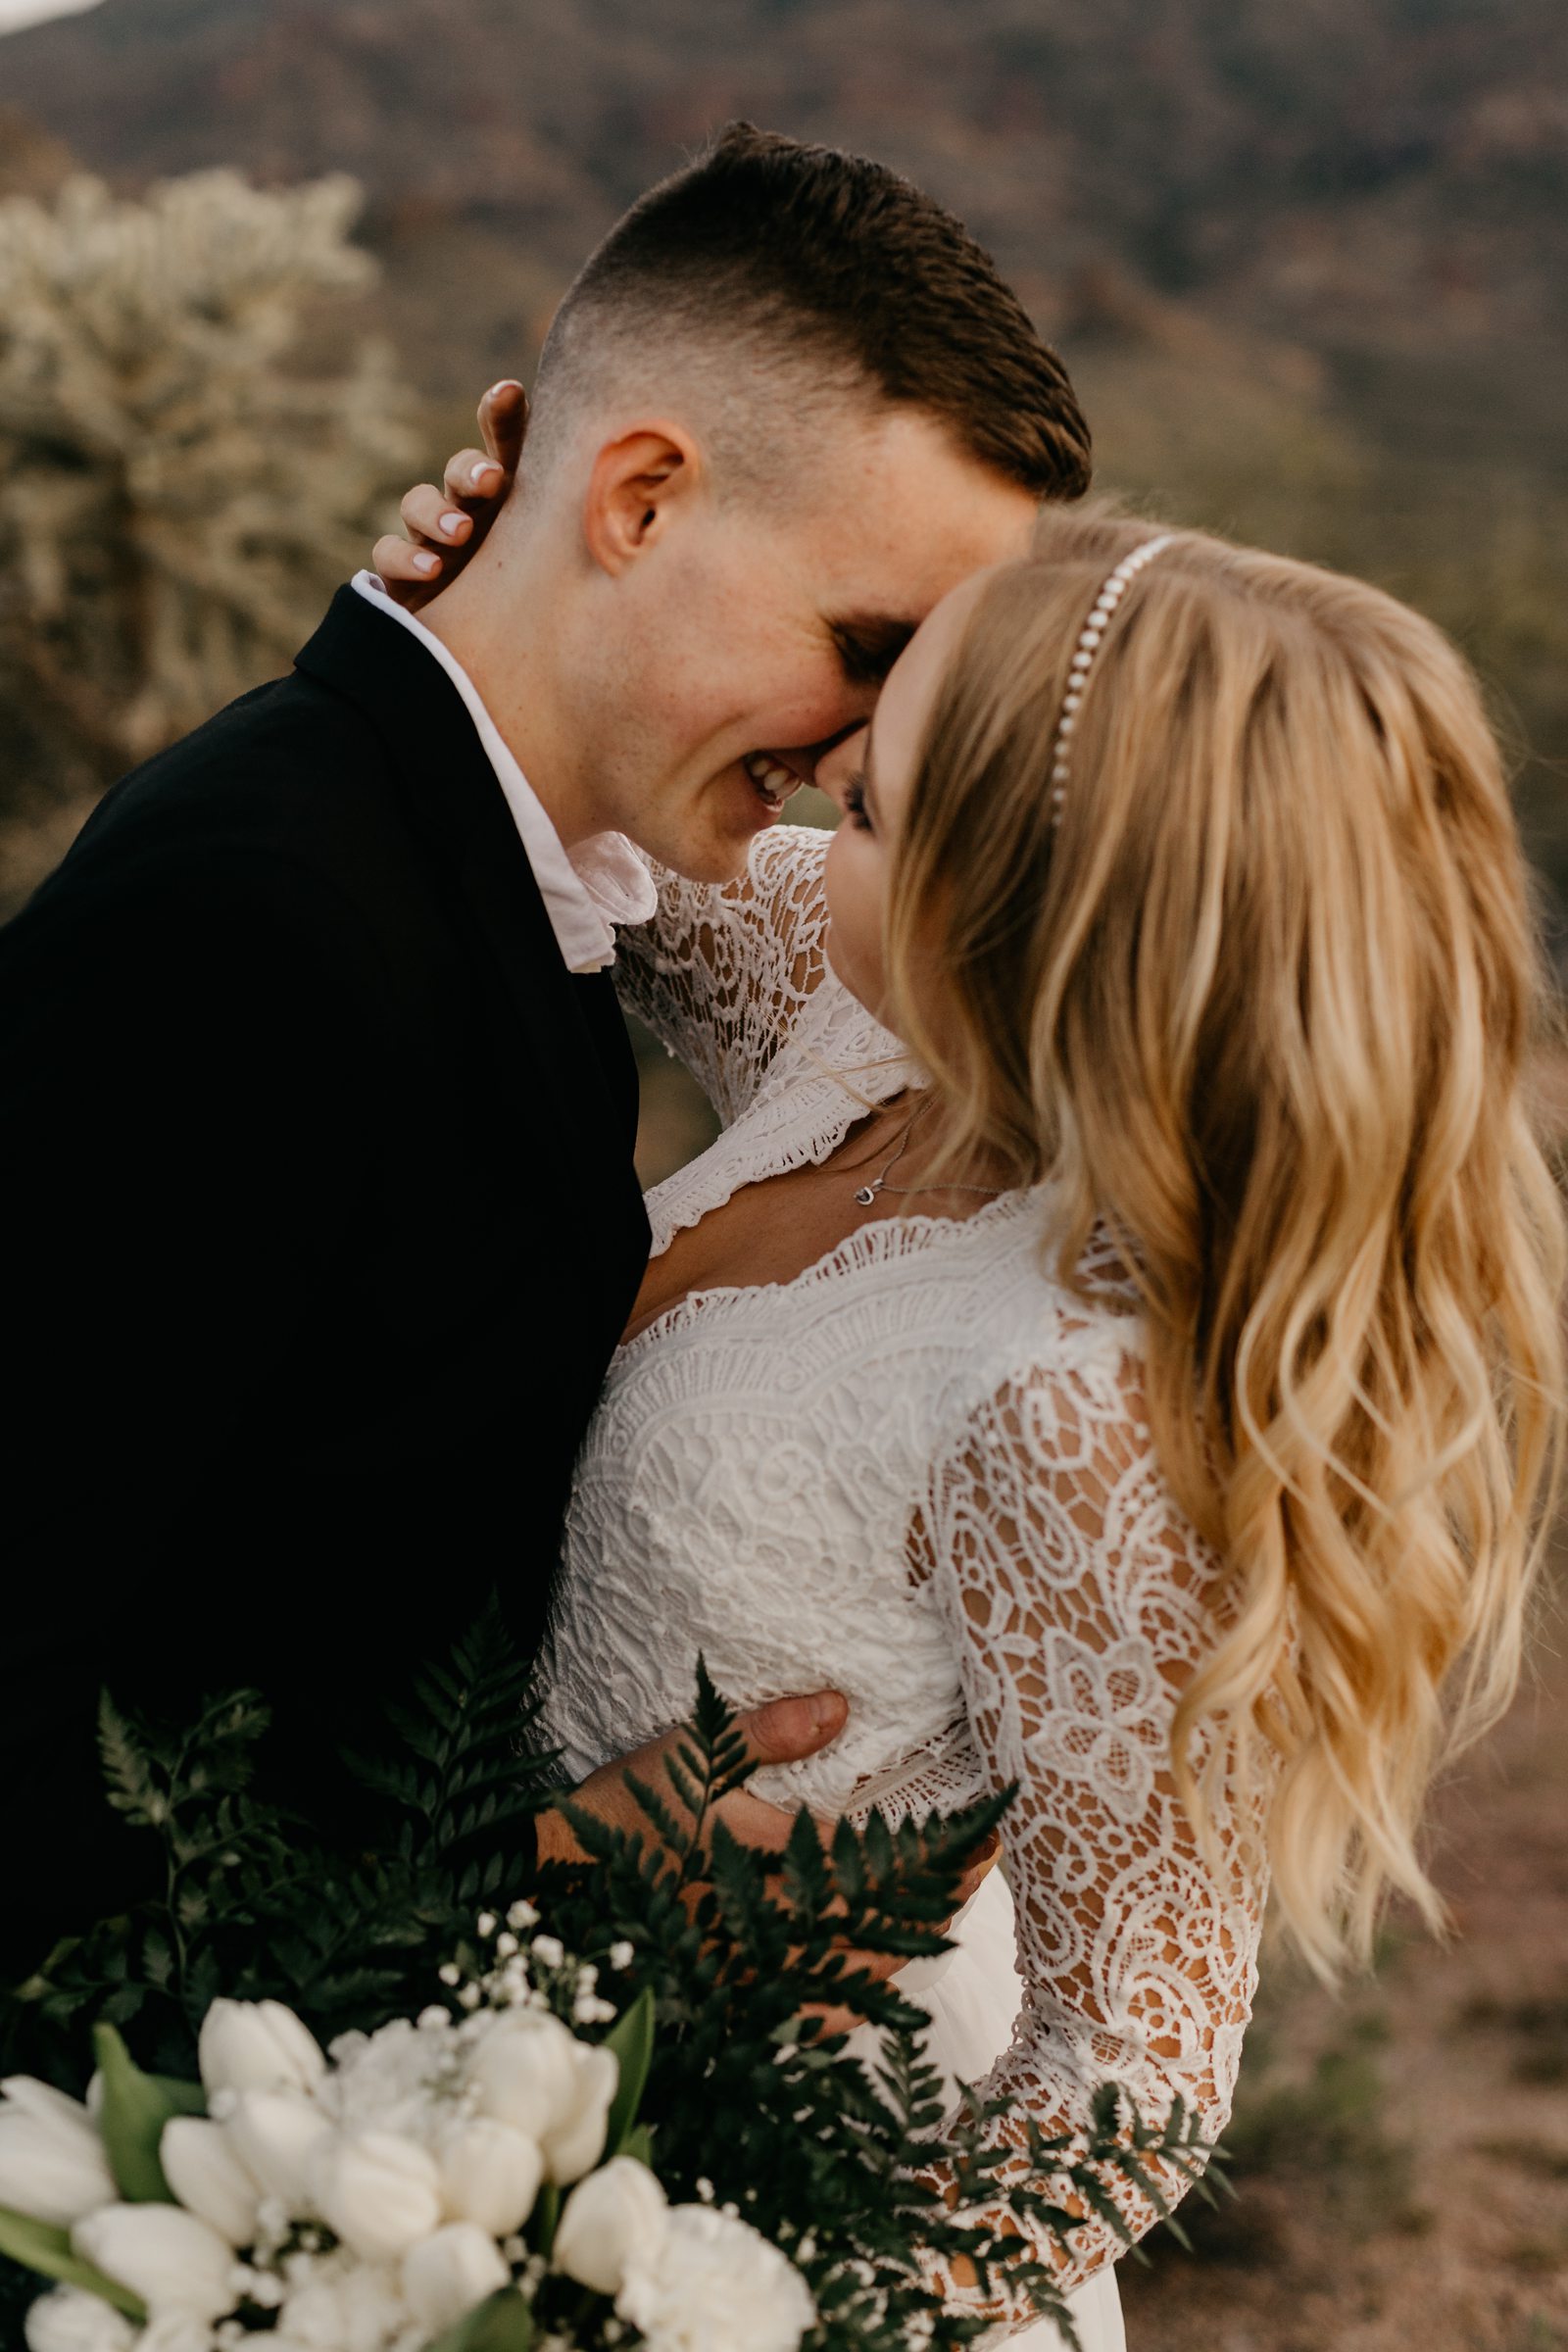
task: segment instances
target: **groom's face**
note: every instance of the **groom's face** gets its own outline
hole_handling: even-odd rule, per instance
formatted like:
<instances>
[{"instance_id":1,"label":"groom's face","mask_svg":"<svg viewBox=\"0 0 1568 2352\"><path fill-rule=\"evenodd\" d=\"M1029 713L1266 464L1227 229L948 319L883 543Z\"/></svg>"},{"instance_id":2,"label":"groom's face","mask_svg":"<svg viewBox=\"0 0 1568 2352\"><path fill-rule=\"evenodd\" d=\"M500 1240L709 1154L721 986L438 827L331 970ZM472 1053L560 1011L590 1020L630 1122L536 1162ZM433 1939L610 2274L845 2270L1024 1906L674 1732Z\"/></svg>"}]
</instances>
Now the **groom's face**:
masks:
<instances>
[{"instance_id":1,"label":"groom's face","mask_svg":"<svg viewBox=\"0 0 1568 2352\"><path fill-rule=\"evenodd\" d=\"M1038 510L1033 496L961 451L939 423L915 412L883 410L815 450L787 497L726 496L695 466L645 548L615 575L607 622L590 652L599 818L691 878L713 882L737 875L758 833L778 820L790 793L814 779L816 759L871 713L888 671L926 614L957 582L980 567L1026 551Z\"/></svg>"}]
</instances>

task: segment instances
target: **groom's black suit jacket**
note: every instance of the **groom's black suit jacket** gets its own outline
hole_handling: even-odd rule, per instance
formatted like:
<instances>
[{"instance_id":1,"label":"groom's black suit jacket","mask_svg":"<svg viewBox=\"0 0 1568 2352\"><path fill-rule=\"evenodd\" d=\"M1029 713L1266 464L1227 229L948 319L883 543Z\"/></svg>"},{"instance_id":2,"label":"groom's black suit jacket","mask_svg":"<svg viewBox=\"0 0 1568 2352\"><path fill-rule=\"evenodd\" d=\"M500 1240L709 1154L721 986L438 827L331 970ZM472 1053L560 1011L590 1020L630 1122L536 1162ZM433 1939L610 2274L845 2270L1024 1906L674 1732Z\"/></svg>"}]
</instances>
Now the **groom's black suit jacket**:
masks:
<instances>
[{"instance_id":1,"label":"groom's black suit jacket","mask_svg":"<svg viewBox=\"0 0 1568 2352\"><path fill-rule=\"evenodd\" d=\"M635 1070L609 975L569 975L507 805L457 690L411 635L345 589L289 678L258 689L114 788L58 870L0 937L0 1168L8 1389L0 1524L7 1567L0 1609L0 1982L33 1965L55 1936L139 1892L147 1860L104 1805L93 1741L100 1686L132 1706L188 1716L203 1693L251 1683L274 1700L269 1785L352 1828L352 1799L330 1762L339 1741L376 1739L382 1699L466 1627L494 1586L524 1646L538 1640L573 1456L645 1264L649 1234L634 1176Z\"/></svg>"}]
</instances>

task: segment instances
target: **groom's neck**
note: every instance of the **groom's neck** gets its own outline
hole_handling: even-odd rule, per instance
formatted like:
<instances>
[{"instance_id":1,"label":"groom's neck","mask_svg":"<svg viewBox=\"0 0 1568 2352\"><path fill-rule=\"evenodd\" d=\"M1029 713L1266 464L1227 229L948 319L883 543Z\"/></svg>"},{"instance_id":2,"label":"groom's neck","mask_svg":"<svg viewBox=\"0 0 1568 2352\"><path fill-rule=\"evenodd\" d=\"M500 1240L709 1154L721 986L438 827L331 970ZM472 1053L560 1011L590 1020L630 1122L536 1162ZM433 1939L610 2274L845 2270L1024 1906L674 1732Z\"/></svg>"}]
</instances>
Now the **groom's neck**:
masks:
<instances>
[{"instance_id":1,"label":"groom's neck","mask_svg":"<svg viewBox=\"0 0 1568 2352\"><path fill-rule=\"evenodd\" d=\"M569 721L559 652L551 629L551 596L524 592L515 556L487 548L419 617L461 664L567 849L605 827L590 805Z\"/></svg>"}]
</instances>

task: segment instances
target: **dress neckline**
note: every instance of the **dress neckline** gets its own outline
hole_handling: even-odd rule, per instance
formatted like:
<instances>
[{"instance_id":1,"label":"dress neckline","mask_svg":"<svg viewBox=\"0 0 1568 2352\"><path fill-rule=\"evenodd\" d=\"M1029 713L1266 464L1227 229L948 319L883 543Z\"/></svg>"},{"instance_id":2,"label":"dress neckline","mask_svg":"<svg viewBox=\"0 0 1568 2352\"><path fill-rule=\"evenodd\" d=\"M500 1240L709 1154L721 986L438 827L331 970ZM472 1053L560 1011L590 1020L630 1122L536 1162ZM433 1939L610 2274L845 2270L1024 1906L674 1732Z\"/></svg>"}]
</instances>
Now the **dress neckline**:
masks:
<instances>
[{"instance_id":1,"label":"dress neckline","mask_svg":"<svg viewBox=\"0 0 1568 2352\"><path fill-rule=\"evenodd\" d=\"M651 1339L667 1336L697 1322L717 1307L751 1297L783 1297L925 1245L937 1236L963 1234L1004 1222L1026 1206L1036 1208L1051 1188L1047 1183L1008 1190L963 1217L940 1216L925 1212L889 1216L862 1223L792 1276L768 1282L699 1285L670 1302L629 1339L622 1340L612 1360L612 1370L622 1368Z\"/></svg>"}]
</instances>

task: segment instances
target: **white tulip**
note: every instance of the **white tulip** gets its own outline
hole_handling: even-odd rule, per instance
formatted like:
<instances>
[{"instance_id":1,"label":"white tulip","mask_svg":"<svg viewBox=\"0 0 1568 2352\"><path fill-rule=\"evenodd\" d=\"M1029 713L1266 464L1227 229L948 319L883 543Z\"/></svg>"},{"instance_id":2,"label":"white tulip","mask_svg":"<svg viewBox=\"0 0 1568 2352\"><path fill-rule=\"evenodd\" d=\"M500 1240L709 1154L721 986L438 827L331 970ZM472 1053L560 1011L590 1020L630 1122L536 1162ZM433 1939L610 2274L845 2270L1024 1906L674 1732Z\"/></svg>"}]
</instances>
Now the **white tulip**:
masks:
<instances>
[{"instance_id":1,"label":"white tulip","mask_svg":"<svg viewBox=\"0 0 1568 2352\"><path fill-rule=\"evenodd\" d=\"M549 2178L564 2185L577 2180L599 2164L605 2148L609 2114L618 2085L619 2070L615 2055L605 2048L586 2048L577 2074L575 2110L545 2135L541 2143Z\"/></svg>"},{"instance_id":2,"label":"white tulip","mask_svg":"<svg viewBox=\"0 0 1568 2352\"><path fill-rule=\"evenodd\" d=\"M130 2352L138 2333L128 2320L96 2295L71 2286L58 2286L31 2304L24 2320L24 2335L29 2352Z\"/></svg>"},{"instance_id":3,"label":"white tulip","mask_svg":"<svg viewBox=\"0 0 1568 2352\"><path fill-rule=\"evenodd\" d=\"M232 2135L224 2126L198 2117L177 2116L165 2125L160 2143L160 2159L168 2184L180 2205L207 2221L235 2247L249 2246L255 2238L261 2190L236 2151Z\"/></svg>"},{"instance_id":4,"label":"white tulip","mask_svg":"<svg viewBox=\"0 0 1568 2352\"><path fill-rule=\"evenodd\" d=\"M619 2156L579 2181L566 2200L554 2241L553 2264L579 2283L601 2294L614 2296L621 2290L629 2266L651 2263L667 2226L667 2202L663 2189L650 2170L630 2157Z\"/></svg>"},{"instance_id":5,"label":"white tulip","mask_svg":"<svg viewBox=\"0 0 1568 2352\"><path fill-rule=\"evenodd\" d=\"M550 2180L569 2183L591 2169L603 2151L606 2124L618 2081L618 2064L612 2052L580 2042L562 2022L545 2012L528 2012L502 2025L479 2044L469 2065L482 2112L538 2140Z\"/></svg>"},{"instance_id":6,"label":"white tulip","mask_svg":"<svg viewBox=\"0 0 1568 2352\"><path fill-rule=\"evenodd\" d=\"M186 2313L165 2312L154 2317L135 2341L135 2352L212 2352L213 2338L209 2324Z\"/></svg>"},{"instance_id":7,"label":"white tulip","mask_svg":"<svg viewBox=\"0 0 1568 2352\"><path fill-rule=\"evenodd\" d=\"M440 2165L446 2213L451 2220L472 2222L498 2239L518 2230L532 2212L544 2175L544 2158L536 2141L494 2118L480 2117L464 2126L441 2150Z\"/></svg>"},{"instance_id":8,"label":"white tulip","mask_svg":"<svg viewBox=\"0 0 1568 2352\"><path fill-rule=\"evenodd\" d=\"M614 2304L618 2314L642 2330L648 2352L730 2352L740 2343L750 2352L797 2352L802 2338L817 2320L813 2300L801 2275L776 2247L744 2222L703 2204L671 2207L665 2229L652 2253L633 2261Z\"/></svg>"},{"instance_id":9,"label":"white tulip","mask_svg":"<svg viewBox=\"0 0 1568 2352\"><path fill-rule=\"evenodd\" d=\"M394 2133L370 2132L324 2147L314 2168L313 2181L319 2213L339 2237L366 2261L391 2261L403 2256L440 2226L442 2215L442 2179L433 2158L415 2141Z\"/></svg>"},{"instance_id":10,"label":"white tulip","mask_svg":"<svg viewBox=\"0 0 1568 2352\"><path fill-rule=\"evenodd\" d=\"M10 2077L0 2086L0 2204L53 2227L68 2228L84 2214L115 2200L119 2192L100 2137L86 2108L43 2082L27 2077Z\"/></svg>"},{"instance_id":11,"label":"white tulip","mask_svg":"<svg viewBox=\"0 0 1568 2352\"><path fill-rule=\"evenodd\" d=\"M403 2286L406 2299L419 2322L434 2335L451 2328L511 2278L510 2269L487 2231L473 2222L456 2222L441 2229L412 2249L403 2265Z\"/></svg>"},{"instance_id":12,"label":"white tulip","mask_svg":"<svg viewBox=\"0 0 1568 2352\"><path fill-rule=\"evenodd\" d=\"M166 2312L211 2321L234 2308L233 2248L208 2223L176 2206L155 2203L110 2205L75 2223L71 2243L78 2254L137 2295L155 2318Z\"/></svg>"},{"instance_id":13,"label":"white tulip","mask_svg":"<svg viewBox=\"0 0 1568 2352\"><path fill-rule=\"evenodd\" d=\"M479 2043L470 2061L470 2079L477 2090L481 2110L538 2140L569 2106L578 2045L564 2024L545 2013L526 2012L504 2021Z\"/></svg>"},{"instance_id":14,"label":"white tulip","mask_svg":"<svg viewBox=\"0 0 1568 2352\"><path fill-rule=\"evenodd\" d=\"M219 1998L211 2004L200 2030L198 2047L199 2072L209 2096L225 2088L237 2091L311 2090L325 2072L325 2060L318 2043L291 2009L271 1999L254 2003Z\"/></svg>"},{"instance_id":15,"label":"white tulip","mask_svg":"<svg viewBox=\"0 0 1568 2352\"><path fill-rule=\"evenodd\" d=\"M310 2187L313 2165L333 2135L330 2122L307 2100L292 2094L251 2091L242 2093L223 2128L240 2162L266 2195L278 2200L292 2219L316 2213Z\"/></svg>"}]
</instances>

